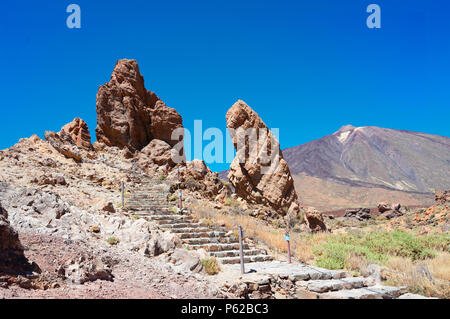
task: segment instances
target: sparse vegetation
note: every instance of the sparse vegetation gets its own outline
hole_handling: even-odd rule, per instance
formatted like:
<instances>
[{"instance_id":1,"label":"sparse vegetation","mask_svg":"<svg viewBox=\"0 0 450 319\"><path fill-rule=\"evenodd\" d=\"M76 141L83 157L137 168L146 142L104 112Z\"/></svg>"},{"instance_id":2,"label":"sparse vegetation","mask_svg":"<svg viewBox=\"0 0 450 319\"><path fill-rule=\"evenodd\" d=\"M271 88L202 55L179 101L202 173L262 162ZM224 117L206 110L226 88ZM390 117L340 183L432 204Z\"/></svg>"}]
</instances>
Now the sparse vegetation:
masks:
<instances>
[{"instance_id":1,"label":"sparse vegetation","mask_svg":"<svg viewBox=\"0 0 450 319\"><path fill-rule=\"evenodd\" d=\"M161 174L160 176L159 174L159 180L163 181L164 180L166 179L165 175Z\"/></svg>"},{"instance_id":2,"label":"sparse vegetation","mask_svg":"<svg viewBox=\"0 0 450 319\"><path fill-rule=\"evenodd\" d=\"M120 242L119 241L116 237L111 237L107 239L107 242L111 245L116 245Z\"/></svg>"},{"instance_id":3,"label":"sparse vegetation","mask_svg":"<svg viewBox=\"0 0 450 319\"><path fill-rule=\"evenodd\" d=\"M220 271L220 267L216 258L214 257L209 257L211 258L206 258L201 260L201 262L206 272L210 275L214 275L216 274Z\"/></svg>"},{"instance_id":4,"label":"sparse vegetation","mask_svg":"<svg viewBox=\"0 0 450 319\"><path fill-rule=\"evenodd\" d=\"M178 200L178 198L179 198L177 194L173 194L168 197L168 201L171 202Z\"/></svg>"}]
</instances>

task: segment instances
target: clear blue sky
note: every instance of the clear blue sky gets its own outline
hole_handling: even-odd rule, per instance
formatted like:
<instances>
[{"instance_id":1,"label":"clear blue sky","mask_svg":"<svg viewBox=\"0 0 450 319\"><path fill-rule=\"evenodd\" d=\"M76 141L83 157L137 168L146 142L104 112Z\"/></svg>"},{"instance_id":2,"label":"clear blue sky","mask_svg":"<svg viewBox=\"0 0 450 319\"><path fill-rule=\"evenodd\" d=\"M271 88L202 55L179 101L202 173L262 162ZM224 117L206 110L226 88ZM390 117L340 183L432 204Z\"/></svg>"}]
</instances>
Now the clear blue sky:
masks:
<instances>
[{"instance_id":1,"label":"clear blue sky","mask_svg":"<svg viewBox=\"0 0 450 319\"><path fill-rule=\"evenodd\" d=\"M138 60L147 88L157 93L168 105L177 109L183 117L185 126L192 130L194 119L202 119L204 127L226 128L225 113L238 98L242 99L258 112L269 127L279 127L282 148L299 145L332 133L344 125L365 126L370 125L450 136L450 1L378 0L362 1L350 0L204 1L90 1L73 0L69 1L3 1L0 15L1 121L0 150L13 145L22 137L28 137L35 133L42 137L46 130L58 131L63 125L77 116L87 120L94 142L96 121L95 100L98 87L108 81L116 61L121 58L133 58ZM74 31L66 27L66 7L71 3L78 3L82 10L82 28ZM382 28L377 30L366 28L366 7L371 3L380 4L382 11ZM211 165L214 170L227 169L226 165Z\"/></svg>"}]
</instances>

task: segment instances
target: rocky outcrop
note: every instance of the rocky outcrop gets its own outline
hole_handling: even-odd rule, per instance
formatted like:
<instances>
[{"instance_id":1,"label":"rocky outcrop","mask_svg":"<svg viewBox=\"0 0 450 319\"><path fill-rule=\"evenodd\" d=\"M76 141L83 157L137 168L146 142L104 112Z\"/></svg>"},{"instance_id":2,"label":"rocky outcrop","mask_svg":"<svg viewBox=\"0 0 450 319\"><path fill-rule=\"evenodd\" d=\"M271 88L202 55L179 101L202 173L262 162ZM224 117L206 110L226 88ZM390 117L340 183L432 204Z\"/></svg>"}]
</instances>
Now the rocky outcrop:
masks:
<instances>
[{"instance_id":1,"label":"rocky outcrop","mask_svg":"<svg viewBox=\"0 0 450 319\"><path fill-rule=\"evenodd\" d=\"M91 138L89 129L85 121L79 118L76 118L71 122L62 127L61 131L63 131L69 135L74 143L78 148L83 149L89 151L93 150L93 147L91 143Z\"/></svg>"},{"instance_id":2,"label":"rocky outcrop","mask_svg":"<svg viewBox=\"0 0 450 319\"><path fill-rule=\"evenodd\" d=\"M97 258L92 254L87 253L74 260L68 260L65 264L60 266L57 271L60 278L68 281L75 284L83 284L87 282L99 280L103 280L110 281L113 279L112 270L112 264L111 260L102 260L101 258Z\"/></svg>"},{"instance_id":3,"label":"rocky outcrop","mask_svg":"<svg viewBox=\"0 0 450 319\"><path fill-rule=\"evenodd\" d=\"M230 171L228 177L235 189L238 195L250 202L269 205L281 213L285 213L298 199L296 194L292 177L288 165L284 159L277 140L256 112L255 112L246 104L240 100L230 108L226 115L227 123L237 154L230 167ZM249 129L255 129L258 137L262 139L263 134L267 134L267 139L261 148L244 147L240 147L239 142L243 140L245 131ZM265 148L270 158L269 162L261 156ZM264 173L264 169L270 168L270 172ZM274 150L273 154L269 151Z\"/></svg>"},{"instance_id":4,"label":"rocky outcrop","mask_svg":"<svg viewBox=\"0 0 450 319\"><path fill-rule=\"evenodd\" d=\"M438 205L442 205L449 204L450 202L450 190L444 191L437 190L435 193L435 200Z\"/></svg>"},{"instance_id":5,"label":"rocky outcrop","mask_svg":"<svg viewBox=\"0 0 450 319\"><path fill-rule=\"evenodd\" d=\"M371 218L371 213L370 208L359 208L355 209L350 209L345 211L344 217L352 218L356 218L357 220L362 221L367 220Z\"/></svg>"},{"instance_id":6,"label":"rocky outcrop","mask_svg":"<svg viewBox=\"0 0 450 319\"><path fill-rule=\"evenodd\" d=\"M75 145L70 135L64 131L58 133L47 131L45 134L45 138L48 143L57 151L66 157L72 159L77 162L80 162L82 158L82 155L79 148Z\"/></svg>"},{"instance_id":7,"label":"rocky outcrop","mask_svg":"<svg viewBox=\"0 0 450 319\"><path fill-rule=\"evenodd\" d=\"M162 166L166 166L167 168L171 168L176 165L172 158L173 152L175 152L169 144L163 141L158 139L154 139L136 155L137 162L143 170L147 170L152 169L156 169Z\"/></svg>"},{"instance_id":8,"label":"rocky outcrop","mask_svg":"<svg viewBox=\"0 0 450 319\"><path fill-rule=\"evenodd\" d=\"M390 219L402 216L407 212L405 207L404 207L400 204L390 204L383 202L382 202L377 205L380 216L384 216L388 219Z\"/></svg>"},{"instance_id":9,"label":"rocky outcrop","mask_svg":"<svg viewBox=\"0 0 450 319\"><path fill-rule=\"evenodd\" d=\"M8 220L8 214L0 202L0 274L4 273L10 275L19 275L36 270L37 270L36 265L30 264L24 254L24 249L19 239L18 233L12 228Z\"/></svg>"},{"instance_id":10,"label":"rocky outcrop","mask_svg":"<svg viewBox=\"0 0 450 319\"><path fill-rule=\"evenodd\" d=\"M316 232L327 231L327 229L326 224L325 224L323 215L318 211L312 207L308 207L305 212L305 216L308 226L311 231L312 232Z\"/></svg>"},{"instance_id":11,"label":"rocky outcrop","mask_svg":"<svg viewBox=\"0 0 450 319\"><path fill-rule=\"evenodd\" d=\"M97 126L96 131L97 141L108 146L115 146L121 149L127 149L130 156L146 147L154 139L164 141L172 147L180 141L172 141L172 134L175 129L182 128L182 118L175 109L167 107L161 99L154 93L146 90L143 77L140 73L138 63L134 60L123 59L117 62L109 82L99 88L96 105L97 111Z\"/></svg>"}]
</instances>

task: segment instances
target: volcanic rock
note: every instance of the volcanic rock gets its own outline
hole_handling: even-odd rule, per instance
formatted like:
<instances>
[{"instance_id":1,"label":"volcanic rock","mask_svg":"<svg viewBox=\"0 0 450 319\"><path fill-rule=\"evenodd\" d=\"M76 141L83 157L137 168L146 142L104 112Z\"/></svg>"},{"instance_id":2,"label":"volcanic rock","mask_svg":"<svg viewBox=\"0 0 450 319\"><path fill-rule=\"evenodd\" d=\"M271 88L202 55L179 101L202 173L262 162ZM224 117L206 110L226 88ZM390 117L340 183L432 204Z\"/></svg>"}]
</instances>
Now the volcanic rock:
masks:
<instances>
[{"instance_id":1,"label":"volcanic rock","mask_svg":"<svg viewBox=\"0 0 450 319\"><path fill-rule=\"evenodd\" d=\"M305 215L309 228L312 232L317 232L324 231L328 230L325 224L323 216L320 212L315 209L310 207L306 209Z\"/></svg>"},{"instance_id":2,"label":"volcanic rock","mask_svg":"<svg viewBox=\"0 0 450 319\"><path fill-rule=\"evenodd\" d=\"M435 193L435 200L438 205L444 205L448 203L450 203L450 190L444 191L437 190Z\"/></svg>"},{"instance_id":3,"label":"volcanic rock","mask_svg":"<svg viewBox=\"0 0 450 319\"><path fill-rule=\"evenodd\" d=\"M8 214L0 202L0 273L5 273L11 275L18 275L37 270L37 266L29 263L24 254L24 249L19 239L18 233L12 228L8 220Z\"/></svg>"},{"instance_id":4,"label":"volcanic rock","mask_svg":"<svg viewBox=\"0 0 450 319\"><path fill-rule=\"evenodd\" d=\"M143 77L140 73L137 61L124 59L117 62L109 82L99 88L96 105L98 125L96 129L97 141L108 146L115 146L121 149L128 149L131 154L141 150L149 144L152 140L157 139L164 141L172 147L176 145L180 140L172 141L172 134L175 129L182 128L182 118L175 109L167 107L161 99L154 93L146 90Z\"/></svg>"},{"instance_id":5,"label":"volcanic rock","mask_svg":"<svg viewBox=\"0 0 450 319\"><path fill-rule=\"evenodd\" d=\"M76 146L87 151L93 150L93 147L91 143L91 138L90 134L89 129L85 121L79 118L75 118L73 121L63 126L61 131L65 132L69 135Z\"/></svg>"},{"instance_id":6,"label":"volcanic rock","mask_svg":"<svg viewBox=\"0 0 450 319\"><path fill-rule=\"evenodd\" d=\"M137 163L145 170L167 165L169 167L174 167L175 165L174 161L172 160L172 156L175 151L169 144L163 141L158 139L154 139L145 147L138 153L137 158Z\"/></svg>"},{"instance_id":7,"label":"volcanic rock","mask_svg":"<svg viewBox=\"0 0 450 319\"><path fill-rule=\"evenodd\" d=\"M239 100L230 109L226 114L227 124L235 147L237 151L237 155L230 167L228 178L239 196L250 202L261 204L269 205L283 215L298 199L288 165L284 159L279 146L279 143L256 112L251 109L245 102ZM257 136L263 139L265 135L267 139L261 143L262 147L240 147L238 142L243 140L245 132L239 130L246 130L255 128ZM261 156L265 150L270 159L269 161ZM269 169L266 174L263 169Z\"/></svg>"},{"instance_id":8,"label":"volcanic rock","mask_svg":"<svg viewBox=\"0 0 450 319\"><path fill-rule=\"evenodd\" d=\"M354 209L346 210L344 217L355 218L361 221L370 219L371 217L371 215L370 208L357 208L359 209Z\"/></svg>"},{"instance_id":9,"label":"volcanic rock","mask_svg":"<svg viewBox=\"0 0 450 319\"><path fill-rule=\"evenodd\" d=\"M47 131L45 134L45 138L47 142L60 153L66 157L75 160L76 162L80 162L82 157L80 150L74 143L70 135L64 131L58 133Z\"/></svg>"}]
</instances>

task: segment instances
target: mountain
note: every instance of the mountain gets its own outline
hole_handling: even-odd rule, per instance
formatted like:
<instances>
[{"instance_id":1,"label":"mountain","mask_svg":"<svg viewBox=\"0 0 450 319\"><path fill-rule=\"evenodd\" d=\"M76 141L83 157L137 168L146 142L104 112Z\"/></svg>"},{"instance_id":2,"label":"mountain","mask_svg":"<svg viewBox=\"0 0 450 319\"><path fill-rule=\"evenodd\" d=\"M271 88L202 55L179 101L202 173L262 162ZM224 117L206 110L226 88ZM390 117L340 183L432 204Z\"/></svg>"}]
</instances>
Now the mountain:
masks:
<instances>
[{"instance_id":1,"label":"mountain","mask_svg":"<svg viewBox=\"0 0 450 319\"><path fill-rule=\"evenodd\" d=\"M421 133L375 127L354 127L350 125L346 125L333 134L296 147L283 150L284 155L293 174L305 173L306 175L353 186L378 187L395 190L424 193L432 193L437 189L446 189L450 184L450 138L440 136Z\"/></svg>"}]
</instances>

